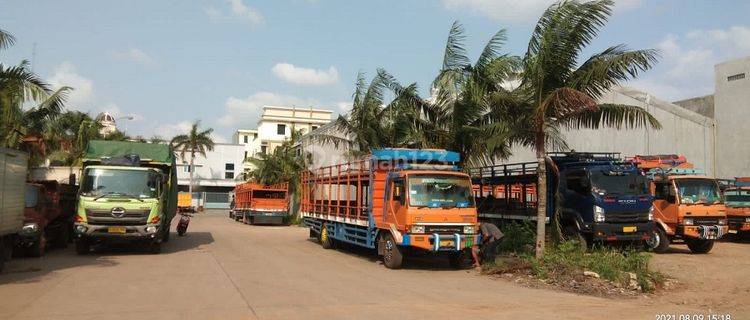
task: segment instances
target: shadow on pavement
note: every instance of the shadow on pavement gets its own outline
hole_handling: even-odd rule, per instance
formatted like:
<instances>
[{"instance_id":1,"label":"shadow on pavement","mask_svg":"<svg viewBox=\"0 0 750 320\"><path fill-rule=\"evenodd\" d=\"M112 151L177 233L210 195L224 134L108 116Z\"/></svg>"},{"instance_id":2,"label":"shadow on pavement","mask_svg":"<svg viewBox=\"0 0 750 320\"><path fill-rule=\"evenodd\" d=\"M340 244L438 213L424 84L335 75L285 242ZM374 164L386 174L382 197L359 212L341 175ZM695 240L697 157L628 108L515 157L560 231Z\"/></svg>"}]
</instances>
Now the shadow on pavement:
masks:
<instances>
[{"instance_id":1,"label":"shadow on pavement","mask_svg":"<svg viewBox=\"0 0 750 320\"><path fill-rule=\"evenodd\" d=\"M36 282L49 273L61 270L85 266L106 268L118 265L113 257L128 255L151 255L144 244L113 244L104 246L96 246L93 251L86 255L77 255L72 244L65 249L57 249L48 251L42 258L15 258L6 263L5 270L0 275L0 285L10 283L25 283ZM162 244L162 251L161 255L165 255L183 251L196 249L201 246L215 242L210 232L188 232L185 236L179 237L173 232L170 237L170 242ZM155 258L159 255L154 254Z\"/></svg>"}]
</instances>

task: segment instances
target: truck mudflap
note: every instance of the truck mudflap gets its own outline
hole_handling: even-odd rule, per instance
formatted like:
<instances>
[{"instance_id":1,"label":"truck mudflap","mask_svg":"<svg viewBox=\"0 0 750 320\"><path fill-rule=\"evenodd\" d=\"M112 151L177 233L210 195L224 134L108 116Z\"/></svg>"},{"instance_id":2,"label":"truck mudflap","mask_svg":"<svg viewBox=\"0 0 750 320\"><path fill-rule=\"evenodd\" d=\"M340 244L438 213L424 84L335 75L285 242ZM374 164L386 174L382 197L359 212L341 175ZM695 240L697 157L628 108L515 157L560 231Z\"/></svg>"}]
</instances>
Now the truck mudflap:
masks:
<instances>
[{"instance_id":1,"label":"truck mudflap","mask_svg":"<svg viewBox=\"0 0 750 320\"><path fill-rule=\"evenodd\" d=\"M449 252L459 251L466 248L470 248L475 244L479 244L481 239L479 235L463 234L452 234L450 235L433 233L435 234L403 234L401 245L414 247L430 251L451 251Z\"/></svg>"},{"instance_id":2,"label":"truck mudflap","mask_svg":"<svg viewBox=\"0 0 750 320\"><path fill-rule=\"evenodd\" d=\"M682 229L682 233L683 237L688 238L695 238L705 240L714 240L719 239L728 233L728 226L724 225L709 225L687 226L681 226L677 229Z\"/></svg>"},{"instance_id":3,"label":"truck mudflap","mask_svg":"<svg viewBox=\"0 0 750 320\"><path fill-rule=\"evenodd\" d=\"M598 223L593 225L591 229L593 241L640 241L649 239L652 232L653 232L655 225L653 222L641 222L637 223Z\"/></svg>"}]
</instances>

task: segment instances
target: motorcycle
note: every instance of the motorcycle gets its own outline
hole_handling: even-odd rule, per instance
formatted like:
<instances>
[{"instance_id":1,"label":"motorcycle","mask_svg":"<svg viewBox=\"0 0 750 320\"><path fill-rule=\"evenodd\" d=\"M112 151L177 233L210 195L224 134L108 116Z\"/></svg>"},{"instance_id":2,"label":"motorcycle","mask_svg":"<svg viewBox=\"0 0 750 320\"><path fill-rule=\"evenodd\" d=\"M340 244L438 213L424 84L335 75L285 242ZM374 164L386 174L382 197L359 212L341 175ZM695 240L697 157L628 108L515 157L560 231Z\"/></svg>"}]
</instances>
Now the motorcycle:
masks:
<instances>
[{"instance_id":1,"label":"motorcycle","mask_svg":"<svg viewBox=\"0 0 750 320\"><path fill-rule=\"evenodd\" d=\"M179 236L184 236L184 235L187 231L188 226L191 218L193 214L189 212L180 212L180 219L179 221L176 229Z\"/></svg>"}]
</instances>

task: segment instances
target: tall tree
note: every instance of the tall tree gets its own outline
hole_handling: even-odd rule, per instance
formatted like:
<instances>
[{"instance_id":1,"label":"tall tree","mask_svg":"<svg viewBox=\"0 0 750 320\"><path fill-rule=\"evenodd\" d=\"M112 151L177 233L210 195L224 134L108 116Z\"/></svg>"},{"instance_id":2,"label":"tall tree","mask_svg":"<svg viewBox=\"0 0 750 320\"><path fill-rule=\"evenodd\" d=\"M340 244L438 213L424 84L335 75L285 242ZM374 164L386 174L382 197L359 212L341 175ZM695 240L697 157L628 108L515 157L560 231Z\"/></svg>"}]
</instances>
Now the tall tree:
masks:
<instances>
[{"instance_id":1,"label":"tall tree","mask_svg":"<svg viewBox=\"0 0 750 320\"><path fill-rule=\"evenodd\" d=\"M579 65L580 54L594 38L612 13L613 1L609 0L584 1L561 1L550 6L540 18L531 36L518 78L520 84L514 91L498 90L492 94L492 103L499 107L496 121L504 123L513 129L508 131L512 142L534 148L538 162L538 200L536 254L539 258L544 250L546 207L547 202L546 157L548 148L563 150L567 148L561 132L565 129L597 128L602 127L626 128L649 127L657 129L661 127L658 121L644 109L634 106L597 103L599 97L613 86L635 77L641 72L650 69L657 59L657 52L653 50L629 50L623 45L612 46L586 59Z\"/></svg>"},{"instance_id":2,"label":"tall tree","mask_svg":"<svg viewBox=\"0 0 750 320\"><path fill-rule=\"evenodd\" d=\"M196 153L206 157L206 151L212 151L214 146L214 142L210 136L214 129L210 128L202 131L198 128L201 122L197 121L192 124L190 131L186 134L179 135L172 138L170 145L174 150L180 152L180 156L183 160L186 154L190 153L189 174L189 193L192 194L193 187L194 167L194 161Z\"/></svg>"}]
</instances>

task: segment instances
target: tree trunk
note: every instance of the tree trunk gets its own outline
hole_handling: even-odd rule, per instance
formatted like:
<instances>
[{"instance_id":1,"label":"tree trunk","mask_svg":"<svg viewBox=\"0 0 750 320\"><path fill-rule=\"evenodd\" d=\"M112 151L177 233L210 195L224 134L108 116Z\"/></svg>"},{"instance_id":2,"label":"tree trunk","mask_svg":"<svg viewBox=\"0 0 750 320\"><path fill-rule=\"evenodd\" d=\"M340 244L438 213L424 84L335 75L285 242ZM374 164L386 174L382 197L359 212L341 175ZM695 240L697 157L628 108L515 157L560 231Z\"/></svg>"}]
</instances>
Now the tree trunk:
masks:
<instances>
[{"instance_id":1,"label":"tree trunk","mask_svg":"<svg viewBox=\"0 0 750 320\"><path fill-rule=\"evenodd\" d=\"M546 153L545 143L543 134L537 136L536 143L536 151L538 166L537 170L538 176L538 184L537 191L538 195L537 210L537 228L536 243L535 256L537 259L541 258L545 249L545 228L547 200L547 188L546 165L545 161Z\"/></svg>"},{"instance_id":2,"label":"tree trunk","mask_svg":"<svg viewBox=\"0 0 750 320\"><path fill-rule=\"evenodd\" d=\"M189 166L189 193L192 198L193 184L194 164L195 153L193 152L191 152L191 158Z\"/></svg>"}]
</instances>

